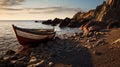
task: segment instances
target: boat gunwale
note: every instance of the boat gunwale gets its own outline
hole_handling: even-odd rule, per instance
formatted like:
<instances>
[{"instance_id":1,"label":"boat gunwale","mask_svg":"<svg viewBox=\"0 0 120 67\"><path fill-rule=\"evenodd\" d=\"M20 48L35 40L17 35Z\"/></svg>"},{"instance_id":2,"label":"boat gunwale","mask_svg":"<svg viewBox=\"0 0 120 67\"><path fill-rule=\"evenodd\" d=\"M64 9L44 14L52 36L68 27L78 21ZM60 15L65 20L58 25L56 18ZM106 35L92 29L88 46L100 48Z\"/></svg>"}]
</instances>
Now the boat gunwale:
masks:
<instances>
[{"instance_id":1,"label":"boat gunwale","mask_svg":"<svg viewBox=\"0 0 120 67\"><path fill-rule=\"evenodd\" d=\"M48 35L55 34L57 32L53 29L30 29L22 28L12 25L14 29L15 30L19 30L24 32L33 34L38 35ZM42 31L42 30L46 30L47 31ZM41 31L40 32L40 30L41 30ZM17 33L17 32L16 31L16 33Z\"/></svg>"}]
</instances>

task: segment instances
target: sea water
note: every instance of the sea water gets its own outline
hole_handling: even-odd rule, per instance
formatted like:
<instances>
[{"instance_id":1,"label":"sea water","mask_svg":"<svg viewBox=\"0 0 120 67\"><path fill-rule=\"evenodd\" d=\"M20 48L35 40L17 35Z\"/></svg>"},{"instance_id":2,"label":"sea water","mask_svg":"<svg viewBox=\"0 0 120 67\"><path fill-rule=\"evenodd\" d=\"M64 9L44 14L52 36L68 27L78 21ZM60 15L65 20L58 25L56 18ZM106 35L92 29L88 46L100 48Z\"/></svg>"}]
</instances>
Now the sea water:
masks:
<instances>
[{"instance_id":1,"label":"sea water","mask_svg":"<svg viewBox=\"0 0 120 67\"><path fill-rule=\"evenodd\" d=\"M45 25L40 22L39 23L35 23L34 20L6 20L8 21L4 20L2 21L0 21L0 56L2 54L7 50L16 50L16 49L19 45L18 41L17 40L14 31L13 33L12 24L13 24L19 27L33 29L42 29L40 28L45 29L51 29L54 27L50 25ZM78 33L82 32L77 28L67 28L67 27L62 29L60 28L58 27L60 26L55 26L55 30L57 31L56 36L61 36L59 35L66 34L68 36L69 36L74 33L77 32Z\"/></svg>"}]
</instances>

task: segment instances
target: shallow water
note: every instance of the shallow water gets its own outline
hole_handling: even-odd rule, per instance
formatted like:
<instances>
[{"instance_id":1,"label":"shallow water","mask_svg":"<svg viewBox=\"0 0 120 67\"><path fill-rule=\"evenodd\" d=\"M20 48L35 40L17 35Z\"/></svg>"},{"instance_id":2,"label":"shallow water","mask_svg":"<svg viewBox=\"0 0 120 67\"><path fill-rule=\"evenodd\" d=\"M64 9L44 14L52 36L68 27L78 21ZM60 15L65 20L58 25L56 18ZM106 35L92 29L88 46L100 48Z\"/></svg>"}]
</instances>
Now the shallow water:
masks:
<instances>
[{"instance_id":1,"label":"shallow water","mask_svg":"<svg viewBox=\"0 0 120 67\"><path fill-rule=\"evenodd\" d=\"M19 44L12 29L12 24L16 25L20 27L26 28L30 28L33 29L31 28L37 29L43 28L46 29L54 28L52 26L48 25L44 25L40 23L35 23L34 21L28 20L26 21L0 21L0 55L4 53L4 51L9 50L9 49L16 50L16 49L19 45L17 44ZM72 36L70 35L76 32L80 33L81 31L77 28L71 28L73 29L69 28L66 28L62 29L57 26L55 26L56 32L57 30L56 36L61 36L62 34L66 34L68 36Z\"/></svg>"}]
</instances>

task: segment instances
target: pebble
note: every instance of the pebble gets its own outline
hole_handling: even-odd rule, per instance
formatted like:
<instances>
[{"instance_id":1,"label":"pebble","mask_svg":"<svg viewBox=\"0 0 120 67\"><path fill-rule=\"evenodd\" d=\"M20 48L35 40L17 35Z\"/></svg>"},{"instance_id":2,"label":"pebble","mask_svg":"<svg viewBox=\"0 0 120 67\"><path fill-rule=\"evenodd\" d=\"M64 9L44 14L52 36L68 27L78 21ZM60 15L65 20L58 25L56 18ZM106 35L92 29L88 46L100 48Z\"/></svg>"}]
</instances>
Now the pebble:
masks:
<instances>
[{"instance_id":1,"label":"pebble","mask_svg":"<svg viewBox=\"0 0 120 67\"><path fill-rule=\"evenodd\" d=\"M3 57L0 57L0 60L3 60Z\"/></svg>"},{"instance_id":2,"label":"pebble","mask_svg":"<svg viewBox=\"0 0 120 67\"><path fill-rule=\"evenodd\" d=\"M31 62L29 63L37 61L37 59L34 55L33 58L32 56L29 62Z\"/></svg>"},{"instance_id":3,"label":"pebble","mask_svg":"<svg viewBox=\"0 0 120 67\"><path fill-rule=\"evenodd\" d=\"M11 57L8 56L6 56L2 58L4 59L2 60L7 60Z\"/></svg>"},{"instance_id":4,"label":"pebble","mask_svg":"<svg viewBox=\"0 0 120 67\"><path fill-rule=\"evenodd\" d=\"M48 67L51 67L55 64L53 62L49 62L48 65Z\"/></svg>"},{"instance_id":5,"label":"pebble","mask_svg":"<svg viewBox=\"0 0 120 67\"><path fill-rule=\"evenodd\" d=\"M44 64L45 60L41 60L41 61L34 64L29 65L26 67L45 67L41 65Z\"/></svg>"},{"instance_id":6,"label":"pebble","mask_svg":"<svg viewBox=\"0 0 120 67\"><path fill-rule=\"evenodd\" d=\"M27 67L27 64L25 62L19 61L15 63L14 66L15 67Z\"/></svg>"},{"instance_id":7,"label":"pebble","mask_svg":"<svg viewBox=\"0 0 120 67\"><path fill-rule=\"evenodd\" d=\"M95 37L82 37L82 36L75 33L75 35L74 33L71 37L67 38L68 37L64 34L62 35L60 35L64 38L62 39L58 37L56 37L54 41L50 41L45 44L41 44L44 45L48 45L43 47L45 48L42 48L43 50L42 49L41 51L41 47L37 47L33 49L30 50L31 53L32 54L26 57L25 55L21 54L11 57L10 56L6 56L2 59L0 60L6 60L10 58L11 58L11 63L15 64L15 67L26 67L27 64L28 62L28 66L27 67L42 67L40 66L45 67L45 63L47 66L47 67L51 67L56 63L51 62L53 61L49 62L51 60L52 60L51 57L56 59L56 57L59 59L58 57L63 58L65 58L65 56L62 56L63 51L64 52L68 52L69 53L75 50L79 51L80 53L86 46L87 49L90 49L94 47L99 45L104 44L104 39L100 39L100 40L96 38L96 34L95 36L94 34ZM16 52L12 50L8 50L6 53L6 55L14 55L15 53ZM98 56L102 54L102 53L95 51L93 51L92 54L97 55L98 55ZM45 58L50 58L50 60L49 61L47 60L40 60L43 59L47 59ZM82 49L81 45L82 46L85 47ZM50 54L51 53L53 54Z\"/></svg>"},{"instance_id":8,"label":"pebble","mask_svg":"<svg viewBox=\"0 0 120 67\"><path fill-rule=\"evenodd\" d=\"M12 50L7 50L9 51L6 51L5 55L14 55L16 52Z\"/></svg>"}]
</instances>

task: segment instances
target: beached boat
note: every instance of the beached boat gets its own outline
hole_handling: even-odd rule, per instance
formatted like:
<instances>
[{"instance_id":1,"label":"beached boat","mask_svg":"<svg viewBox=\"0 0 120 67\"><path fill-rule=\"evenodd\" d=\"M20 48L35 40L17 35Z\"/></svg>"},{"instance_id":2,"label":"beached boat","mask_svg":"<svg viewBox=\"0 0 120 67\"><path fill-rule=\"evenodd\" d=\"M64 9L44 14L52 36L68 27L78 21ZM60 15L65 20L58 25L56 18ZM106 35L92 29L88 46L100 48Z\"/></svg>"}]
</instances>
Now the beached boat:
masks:
<instances>
[{"instance_id":1,"label":"beached boat","mask_svg":"<svg viewBox=\"0 0 120 67\"><path fill-rule=\"evenodd\" d=\"M14 31L18 40L21 45L30 45L39 44L41 42L45 42L49 40L52 40L54 37L56 33L55 29L30 29L22 28L12 25Z\"/></svg>"}]
</instances>

